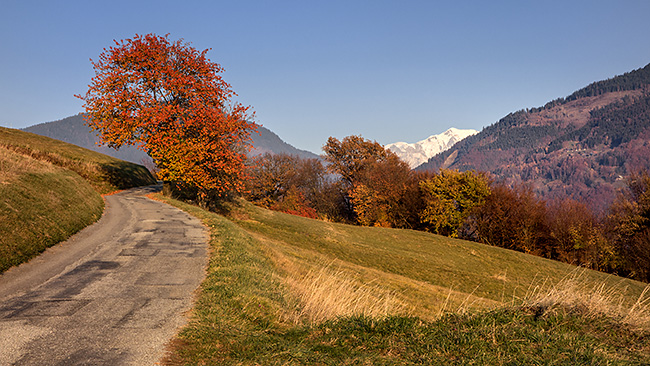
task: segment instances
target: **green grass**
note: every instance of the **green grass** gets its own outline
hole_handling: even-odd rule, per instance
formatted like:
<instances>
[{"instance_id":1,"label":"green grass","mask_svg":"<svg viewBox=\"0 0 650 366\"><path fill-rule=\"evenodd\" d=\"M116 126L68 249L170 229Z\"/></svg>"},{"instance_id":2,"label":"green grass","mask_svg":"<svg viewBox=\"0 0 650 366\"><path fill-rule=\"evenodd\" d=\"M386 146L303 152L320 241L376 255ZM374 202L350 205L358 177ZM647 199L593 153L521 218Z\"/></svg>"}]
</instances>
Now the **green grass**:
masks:
<instances>
[{"instance_id":1,"label":"green grass","mask_svg":"<svg viewBox=\"0 0 650 366\"><path fill-rule=\"evenodd\" d=\"M436 321L424 322L416 318L392 317L377 320L364 317L350 317L327 322L310 330L304 351L291 362L298 364L343 364L401 365L408 364L435 365L500 365L504 364L521 365L612 365L647 364L650 360L647 352L650 344L644 336L621 327L607 318L587 319L579 315L562 314L537 318L531 313L517 309L501 309L483 313L468 315L449 314ZM270 358L261 364L282 364Z\"/></svg>"},{"instance_id":2,"label":"green grass","mask_svg":"<svg viewBox=\"0 0 650 366\"><path fill-rule=\"evenodd\" d=\"M311 220L262 209L243 202L227 207L227 218L183 203L157 196L199 218L211 229L211 253L209 266L190 322L172 343L165 363L170 365L332 365L474 364L479 365L524 364L554 365L597 364L648 364L650 360L649 316L644 284L498 248L411 231L350 226Z\"/></svg>"},{"instance_id":3,"label":"green grass","mask_svg":"<svg viewBox=\"0 0 650 366\"><path fill-rule=\"evenodd\" d=\"M63 240L98 219L102 214L104 203L100 193L108 193L124 188L155 183L154 179L144 167L116 159L53 139L17 130L0 127L0 273L34 257L47 248Z\"/></svg>"}]
</instances>

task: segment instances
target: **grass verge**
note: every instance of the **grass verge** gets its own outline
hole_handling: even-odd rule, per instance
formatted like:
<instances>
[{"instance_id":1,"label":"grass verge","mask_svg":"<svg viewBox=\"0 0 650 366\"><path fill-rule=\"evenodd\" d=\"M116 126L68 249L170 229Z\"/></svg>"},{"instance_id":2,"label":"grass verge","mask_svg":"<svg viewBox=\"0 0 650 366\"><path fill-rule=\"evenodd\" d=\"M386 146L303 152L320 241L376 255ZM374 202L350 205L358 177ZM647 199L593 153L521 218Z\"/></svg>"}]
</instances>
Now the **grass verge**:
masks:
<instances>
[{"instance_id":1,"label":"grass verge","mask_svg":"<svg viewBox=\"0 0 650 366\"><path fill-rule=\"evenodd\" d=\"M211 255L206 279L203 283L189 324L170 345L170 352L164 363L168 365L335 365L473 364L480 365L525 364L580 365L605 364L616 365L650 363L650 343L644 284L573 268L530 256L455 240L401 230L370 229L326 223L264 210L242 203L231 208L227 218L162 196L157 197L201 219L211 231ZM477 267L465 257L482 256L483 267ZM506 291L516 293L505 296L496 291L498 280ZM477 276L470 285L462 285L463 278ZM500 260L502 271L493 274Z\"/></svg>"}]
</instances>

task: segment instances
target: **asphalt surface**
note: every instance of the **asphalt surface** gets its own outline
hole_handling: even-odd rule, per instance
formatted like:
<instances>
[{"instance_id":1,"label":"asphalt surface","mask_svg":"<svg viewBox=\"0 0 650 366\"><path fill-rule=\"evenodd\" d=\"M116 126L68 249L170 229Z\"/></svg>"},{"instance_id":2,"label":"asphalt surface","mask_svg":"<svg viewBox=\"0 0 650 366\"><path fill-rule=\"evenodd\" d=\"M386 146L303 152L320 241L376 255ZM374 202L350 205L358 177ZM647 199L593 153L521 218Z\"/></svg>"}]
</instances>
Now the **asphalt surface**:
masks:
<instances>
[{"instance_id":1,"label":"asphalt surface","mask_svg":"<svg viewBox=\"0 0 650 366\"><path fill-rule=\"evenodd\" d=\"M130 190L106 197L106 211L97 223L83 230L67 241L49 249L39 257L0 276L0 365L155 365L164 354L166 344L186 322L195 291L204 277L207 260L207 233L199 220L173 207L144 197L156 187L149 187Z\"/></svg>"}]
</instances>

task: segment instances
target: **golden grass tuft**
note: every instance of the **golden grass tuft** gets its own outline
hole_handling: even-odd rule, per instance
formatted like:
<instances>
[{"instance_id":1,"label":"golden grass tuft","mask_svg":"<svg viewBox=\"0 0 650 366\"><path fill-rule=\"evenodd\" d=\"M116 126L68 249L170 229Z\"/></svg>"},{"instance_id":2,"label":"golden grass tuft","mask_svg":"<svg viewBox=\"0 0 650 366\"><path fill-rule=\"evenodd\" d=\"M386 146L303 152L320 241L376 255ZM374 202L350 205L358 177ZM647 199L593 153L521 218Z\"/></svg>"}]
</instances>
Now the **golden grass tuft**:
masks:
<instances>
[{"instance_id":1,"label":"golden grass tuft","mask_svg":"<svg viewBox=\"0 0 650 366\"><path fill-rule=\"evenodd\" d=\"M52 166L56 166L73 171L85 179L99 191L102 193L108 193L112 188L106 188L106 173L101 169L96 161L87 161L79 159L72 159L55 152L37 150L33 148L0 143L0 150L4 150L8 152L24 156L30 160L44 163ZM33 166L23 166L23 172L29 172Z\"/></svg>"},{"instance_id":2,"label":"golden grass tuft","mask_svg":"<svg viewBox=\"0 0 650 366\"><path fill-rule=\"evenodd\" d=\"M290 309L285 309L280 316L283 320L296 325L305 322L312 324L345 316L361 315L380 317L398 313L406 313L406 308L403 303L395 293L383 284L377 283L382 279L367 281L344 263L339 261L329 261L323 256L303 251L293 252L287 247L277 242L258 235L253 235L261 245L278 270L275 274L284 284L287 297L294 302L295 306Z\"/></svg>"},{"instance_id":3,"label":"golden grass tuft","mask_svg":"<svg viewBox=\"0 0 650 366\"><path fill-rule=\"evenodd\" d=\"M650 329L650 285L646 286L634 303L630 302L629 294L625 293L625 286L622 291L620 286L609 285L605 283L595 284L584 276L585 270L579 269L568 275L558 283L550 286L543 284L531 288L522 300L522 307L534 310L539 315L549 314L557 311L576 312L588 317L607 317L613 319L637 329Z\"/></svg>"},{"instance_id":4,"label":"golden grass tuft","mask_svg":"<svg viewBox=\"0 0 650 366\"><path fill-rule=\"evenodd\" d=\"M329 267L325 267L317 271L311 271L303 276L294 276L287 278L286 282L292 293L296 295L301 305L295 319L306 319L312 324L345 316L363 315L373 317L382 317L400 312L403 305L394 294L383 287L372 283L363 284L343 271L336 271Z\"/></svg>"},{"instance_id":5,"label":"golden grass tuft","mask_svg":"<svg viewBox=\"0 0 650 366\"><path fill-rule=\"evenodd\" d=\"M15 152L0 143L0 184L9 184L22 174L35 171L51 173L56 170L52 164L45 162Z\"/></svg>"}]
</instances>

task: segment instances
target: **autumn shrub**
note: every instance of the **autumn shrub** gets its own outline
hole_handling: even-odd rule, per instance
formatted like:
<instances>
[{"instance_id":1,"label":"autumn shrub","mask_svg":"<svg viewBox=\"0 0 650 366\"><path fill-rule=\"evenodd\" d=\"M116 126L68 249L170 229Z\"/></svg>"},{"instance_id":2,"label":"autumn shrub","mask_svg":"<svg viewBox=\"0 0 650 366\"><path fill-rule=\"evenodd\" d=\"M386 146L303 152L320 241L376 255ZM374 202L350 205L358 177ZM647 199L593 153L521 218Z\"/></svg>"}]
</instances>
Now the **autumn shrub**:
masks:
<instances>
[{"instance_id":1,"label":"autumn shrub","mask_svg":"<svg viewBox=\"0 0 650 366\"><path fill-rule=\"evenodd\" d=\"M607 235L621 259L618 269L619 273L637 279L648 282L650 281L650 176L647 171L630 175L627 179L627 187L618 197L611 207L605 220Z\"/></svg>"},{"instance_id":2,"label":"autumn shrub","mask_svg":"<svg viewBox=\"0 0 650 366\"><path fill-rule=\"evenodd\" d=\"M250 178L246 183L246 198L250 201L263 207L269 208L275 203L282 199L292 185L296 172L294 168L296 158L286 154L273 154L267 153L251 159L248 165L248 174Z\"/></svg>"},{"instance_id":3,"label":"autumn shrub","mask_svg":"<svg viewBox=\"0 0 650 366\"><path fill-rule=\"evenodd\" d=\"M352 223L351 218L353 214L349 211L349 207L345 191L341 186L341 181L329 181L324 184L319 192L315 197L313 204L320 217L325 220L335 222L339 222Z\"/></svg>"},{"instance_id":4,"label":"autumn shrub","mask_svg":"<svg viewBox=\"0 0 650 366\"><path fill-rule=\"evenodd\" d=\"M300 190L292 185L286 193L281 201L275 203L270 206L271 209L299 216L316 219L318 215L315 209L310 204Z\"/></svg>"},{"instance_id":5,"label":"autumn shrub","mask_svg":"<svg viewBox=\"0 0 650 366\"><path fill-rule=\"evenodd\" d=\"M407 220L403 207L403 198L406 193L410 172L408 165L399 159L394 153L388 152L385 159L379 160L370 160L366 162L366 167L359 172L349 192L350 199L359 224L366 226L401 227L405 227Z\"/></svg>"},{"instance_id":6,"label":"autumn shrub","mask_svg":"<svg viewBox=\"0 0 650 366\"><path fill-rule=\"evenodd\" d=\"M575 265L598 270L610 270L617 259L613 246L605 238L602 226L593 211L586 204L570 199L552 201L548 206L547 217L550 237L548 246L545 253L547 257Z\"/></svg>"},{"instance_id":7,"label":"autumn shrub","mask_svg":"<svg viewBox=\"0 0 650 366\"><path fill-rule=\"evenodd\" d=\"M378 209L379 200L373 200L371 196L371 189L367 185L367 181L368 171L375 164L390 160L399 161L395 154L385 149L382 145L375 141L368 140L360 136L351 135L339 140L333 137L329 137L327 142L323 148L325 161L328 163L327 170L338 177L338 183L334 187L340 189L340 194L343 199L343 209L341 213L350 222L359 222L358 217L359 212L366 216L361 221L369 223L377 221L370 215L375 215L372 209L360 206L360 210L355 210L355 204L353 200L353 193L356 186L365 185L356 196L357 205L366 206L374 206Z\"/></svg>"},{"instance_id":8,"label":"autumn shrub","mask_svg":"<svg viewBox=\"0 0 650 366\"><path fill-rule=\"evenodd\" d=\"M494 183L491 188L491 192L486 198L484 203L474 208L464 224L464 238L492 245L532 254L587 268L629 276L632 271L629 267L623 267L625 262L630 267L632 262L642 268L643 253L623 253L621 249L622 240L617 243L612 237L617 237L611 229L625 220L630 217L629 205L621 201L618 213L609 215L609 223L601 221L590 207L583 203L572 199L555 200L550 202L537 198L529 187L520 185L510 187L502 183Z\"/></svg>"},{"instance_id":9,"label":"autumn shrub","mask_svg":"<svg viewBox=\"0 0 650 366\"><path fill-rule=\"evenodd\" d=\"M328 209L336 208L343 221L368 226L378 226L417 229L423 227L419 216L424 207L423 195L420 186L420 181L432 175L427 172L417 172L410 170L407 164L399 159L395 154L375 141L365 139L360 136L349 136L341 140L331 137L323 148L329 171L339 179L327 188L326 196L336 200L336 205Z\"/></svg>"},{"instance_id":10,"label":"autumn shrub","mask_svg":"<svg viewBox=\"0 0 650 366\"><path fill-rule=\"evenodd\" d=\"M421 220L421 213L426 209L426 201L420 183L432 177L435 173L428 171L422 172L413 170L408 173L403 192L399 199L394 215L396 225L394 227L418 230L426 230L426 225Z\"/></svg>"},{"instance_id":11,"label":"autumn shrub","mask_svg":"<svg viewBox=\"0 0 650 366\"><path fill-rule=\"evenodd\" d=\"M482 205L486 198L490 194L489 179L485 174L472 171L461 172L450 170L442 170L430 178L420 182L420 187L423 193L426 206L420 215L421 221L429 231L446 236L458 237L463 224L474 208Z\"/></svg>"},{"instance_id":12,"label":"autumn shrub","mask_svg":"<svg viewBox=\"0 0 650 366\"><path fill-rule=\"evenodd\" d=\"M511 188L501 182L492 185L490 192L486 197L483 204L475 206L467 218L466 226L471 229L466 229L474 239L482 243L529 253L541 255L547 252L548 230L546 216L547 215L545 202L537 198L529 187L519 185Z\"/></svg>"},{"instance_id":13,"label":"autumn shrub","mask_svg":"<svg viewBox=\"0 0 650 366\"><path fill-rule=\"evenodd\" d=\"M251 159L248 165L248 174L250 178L246 184L246 192L245 197L252 202L262 207L316 219L319 215L316 208L322 201L322 191L325 184L325 170L319 159L304 159L297 156L285 154L271 154L267 153Z\"/></svg>"},{"instance_id":14,"label":"autumn shrub","mask_svg":"<svg viewBox=\"0 0 650 366\"><path fill-rule=\"evenodd\" d=\"M375 141L367 140L360 136L351 135L346 137L340 141L334 137L330 137L323 149L325 153L324 159L329 163L328 168L331 172L340 175L341 179L347 183L348 187L352 186L361 178L360 174L369 167L368 163L383 161L389 158L391 152Z\"/></svg>"}]
</instances>

